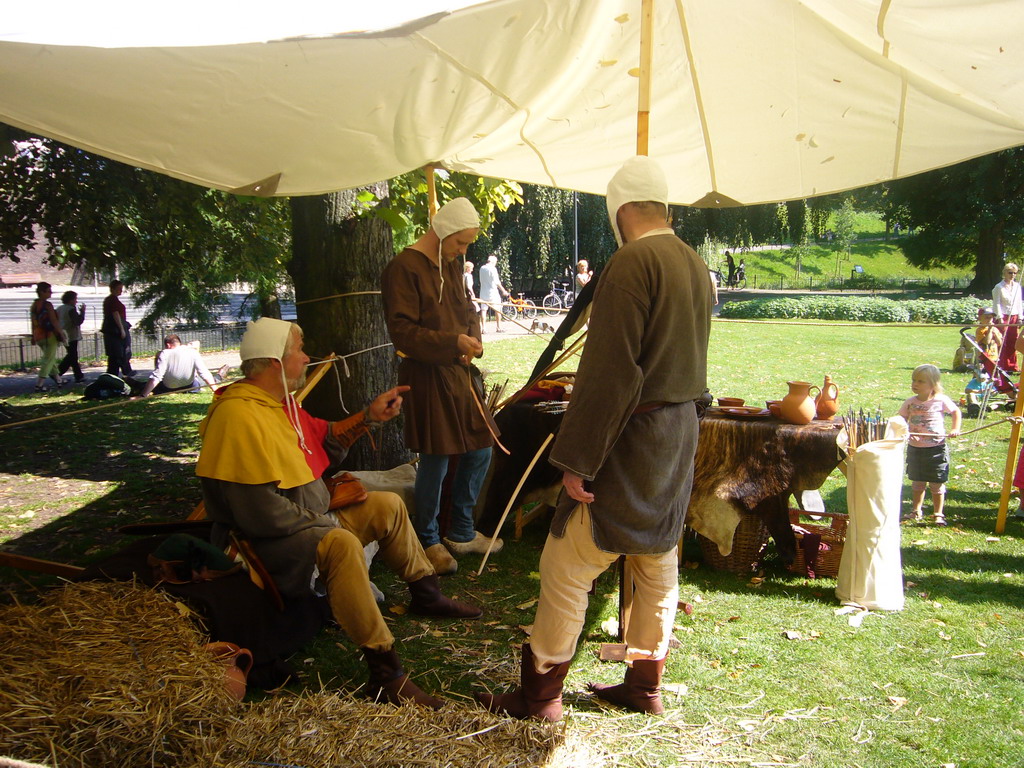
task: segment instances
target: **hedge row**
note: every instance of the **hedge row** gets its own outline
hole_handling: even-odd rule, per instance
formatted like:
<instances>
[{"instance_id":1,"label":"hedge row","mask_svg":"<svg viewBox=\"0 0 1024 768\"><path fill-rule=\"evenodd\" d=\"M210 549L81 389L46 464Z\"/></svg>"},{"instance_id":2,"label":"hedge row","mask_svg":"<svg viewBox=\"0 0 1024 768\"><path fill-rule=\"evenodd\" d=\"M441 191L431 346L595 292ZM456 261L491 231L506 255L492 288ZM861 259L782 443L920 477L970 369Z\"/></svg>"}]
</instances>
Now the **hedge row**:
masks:
<instances>
[{"instance_id":1,"label":"hedge row","mask_svg":"<svg viewBox=\"0 0 1024 768\"><path fill-rule=\"evenodd\" d=\"M976 298L945 300L922 299L900 300L877 297L804 296L765 298L725 303L720 312L720 317L739 319L809 319L882 323L924 323L972 325L976 322L978 308L991 305Z\"/></svg>"}]
</instances>

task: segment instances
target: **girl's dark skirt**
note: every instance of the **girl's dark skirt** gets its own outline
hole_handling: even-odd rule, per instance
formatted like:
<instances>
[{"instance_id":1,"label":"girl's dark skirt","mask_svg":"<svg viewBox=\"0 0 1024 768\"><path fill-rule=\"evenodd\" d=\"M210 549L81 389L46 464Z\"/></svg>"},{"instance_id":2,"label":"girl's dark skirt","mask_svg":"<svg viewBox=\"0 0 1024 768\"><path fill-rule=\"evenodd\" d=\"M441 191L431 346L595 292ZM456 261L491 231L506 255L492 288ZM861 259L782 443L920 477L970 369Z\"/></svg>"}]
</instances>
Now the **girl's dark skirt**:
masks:
<instances>
[{"instance_id":1,"label":"girl's dark skirt","mask_svg":"<svg viewBox=\"0 0 1024 768\"><path fill-rule=\"evenodd\" d=\"M949 473L948 445L944 442L937 446L923 447L907 446L907 475L911 481L917 481L943 483L947 482Z\"/></svg>"}]
</instances>

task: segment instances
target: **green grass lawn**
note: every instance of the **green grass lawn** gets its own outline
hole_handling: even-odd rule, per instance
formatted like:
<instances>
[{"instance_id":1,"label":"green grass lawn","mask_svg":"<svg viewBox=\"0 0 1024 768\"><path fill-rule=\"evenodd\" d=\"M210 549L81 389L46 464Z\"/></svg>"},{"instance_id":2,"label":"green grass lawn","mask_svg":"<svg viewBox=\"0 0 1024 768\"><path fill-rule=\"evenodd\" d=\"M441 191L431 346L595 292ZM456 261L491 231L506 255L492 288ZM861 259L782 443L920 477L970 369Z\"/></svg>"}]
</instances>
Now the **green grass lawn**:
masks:
<instances>
[{"instance_id":1,"label":"green grass lawn","mask_svg":"<svg viewBox=\"0 0 1024 768\"><path fill-rule=\"evenodd\" d=\"M599 643L611 641L601 624L616 614L616 580L610 572L600 579L568 683L566 732L591 747L595 764L633 766L720 765L868 766L1005 766L1021 764L1024 687L1024 525L1011 519L1003 536L993 535L1010 425L1001 424L955 442L947 505L948 529L912 523L902 528L907 605L901 613L868 615L858 628L836 614L835 580L800 578L769 559L761 581L698 567L699 549L687 539L680 598L694 607L692 616L679 612L675 634L681 646L671 654L666 674L668 715L658 719L601 708L582 692L588 680L618 681L623 667L597 660ZM0 521L6 549L80 564L100 557L121 542L115 526L138 520L183 517L200 496L193 474L198 445L195 429L209 395L178 395L1 431ZM909 391L910 371L928 361L947 371L958 339L955 329L829 326L715 321L713 329L708 384L715 395L739 396L754 404L781 397L793 378L819 383L827 372L838 382L841 406L894 412ZM478 577L476 559L464 561L458 575L444 579L449 592L487 605L484 620L468 624L429 622L387 609L386 613L408 667L422 687L466 703L473 691L511 683L517 674L517 648L533 618L545 524L534 522L520 541L510 541ZM351 644L340 632L328 629L292 661L306 672L307 685L355 686L366 676ZM489 343L484 360L492 380L524 381L543 343L533 338ZM10 403L27 417L81 408L67 394L16 398ZM403 586L375 564L372 574L394 608L408 601ZM845 481L837 472L822 488L829 509L845 511ZM957 400L968 376L945 372L946 392ZM0 569L0 581L10 587L21 583L22 574Z\"/></svg>"}]
</instances>

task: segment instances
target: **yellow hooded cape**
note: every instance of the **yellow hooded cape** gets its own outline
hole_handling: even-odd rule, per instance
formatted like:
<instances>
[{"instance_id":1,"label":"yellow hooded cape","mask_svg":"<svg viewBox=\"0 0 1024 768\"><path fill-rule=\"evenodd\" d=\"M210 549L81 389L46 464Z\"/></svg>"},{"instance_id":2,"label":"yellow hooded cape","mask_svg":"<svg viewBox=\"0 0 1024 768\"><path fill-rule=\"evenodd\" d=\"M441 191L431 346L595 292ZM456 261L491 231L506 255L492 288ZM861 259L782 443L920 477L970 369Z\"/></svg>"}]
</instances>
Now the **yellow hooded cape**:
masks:
<instances>
[{"instance_id":1,"label":"yellow hooded cape","mask_svg":"<svg viewBox=\"0 0 1024 768\"><path fill-rule=\"evenodd\" d=\"M265 390L241 380L217 393L199 430L203 442L195 473L201 477L247 484L275 483L279 488L288 489L307 484L316 479L298 445L296 432L289 421L282 403L275 401Z\"/></svg>"}]
</instances>

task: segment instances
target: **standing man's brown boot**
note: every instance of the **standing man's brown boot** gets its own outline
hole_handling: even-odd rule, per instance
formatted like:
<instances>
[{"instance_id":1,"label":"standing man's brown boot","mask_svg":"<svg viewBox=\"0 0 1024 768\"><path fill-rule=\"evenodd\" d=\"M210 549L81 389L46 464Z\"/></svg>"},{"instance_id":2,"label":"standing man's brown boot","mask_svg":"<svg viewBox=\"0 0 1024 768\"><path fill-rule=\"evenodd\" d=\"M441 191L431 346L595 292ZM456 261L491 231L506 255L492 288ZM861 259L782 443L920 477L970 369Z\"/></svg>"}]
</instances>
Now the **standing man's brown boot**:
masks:
<instances>
[{"instance_id":1,"label":"standing man's brown boot","mask_svg":"<svg viewBox=\"0 0 1024 768\"><path fill-rule=\"evenodd\" d=\"M599 698L612 704L639 712L651 714L663 714L664 708L660 695L661 679L667 657L658 660L644 659L636 660L626 670L623 684L613 686L595 683L588 684L588 688Z\"/></svg>"},{"instance_id":2,"label":"standing man's brown boot","mask_svg":"<svg viewBox=\"0 0 1024 768\"><path fill-rule=\"evenodd\" d=\"M393 648L387 651L376 651L366 648L361 648L369 669L369 677L366 690L369 697L379 702L386 701L395 705L416 704L439 710L445 703L441 699L428 695L413 683L402 667L401 662Z\"/></svg>"},{"instance_id":3,"label":"standing man's brown boot","mask_svg":"<svg viewBox=\"0 0 1024 768\"><path fill-rule=\"evenodd\" d=\"M543 674L537 673L529 643L524 643L522 652L521 673L521 686L510 693L498 695L486 693L475 694L475 699L491 712L509 715L518 719L533 718L552 722L559 721L562 716L562 701L561 697L564 678L567 674L571 660L565 661Z\"/></svg>"}]
</instances>

